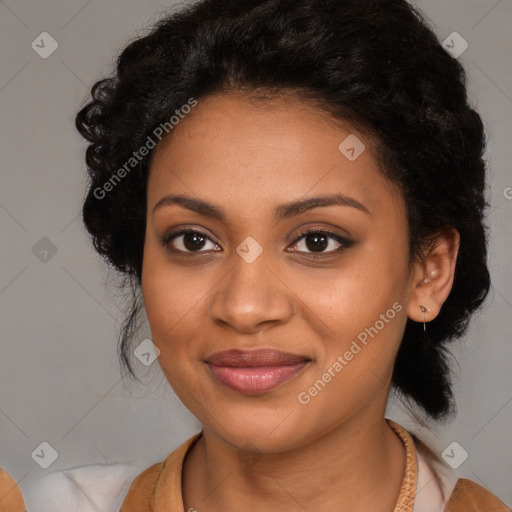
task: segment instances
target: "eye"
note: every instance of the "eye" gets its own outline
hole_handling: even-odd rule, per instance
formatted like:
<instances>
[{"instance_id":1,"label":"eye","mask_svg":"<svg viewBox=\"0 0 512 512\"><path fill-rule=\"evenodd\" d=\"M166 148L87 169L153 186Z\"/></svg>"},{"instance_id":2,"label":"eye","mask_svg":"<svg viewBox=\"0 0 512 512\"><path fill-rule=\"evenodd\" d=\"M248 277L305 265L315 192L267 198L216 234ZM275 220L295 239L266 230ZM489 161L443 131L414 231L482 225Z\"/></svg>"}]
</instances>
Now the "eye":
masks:
<instances>
[{"instance_id":1,"label":"eye","mask_svg":"<svg viewBox=\"0 0 512 512\"><path fill-rule=\"evenodd\" d=\"M315 229L310 229L301 233L294 243L294 246L299 248L292 249L292 252L304 252L309 255L316 256L329 255L334 253L338 253L354 244L352 240L332 232ZM303 250L307 248L310 252Z\"/></svg>"},{"instance_id":2,"label":"eye","mask_svg":"<svg viewBox=\"0 0 512 512\"><path fill-rule=\"evenodd\" d=\"M304 253L314 257L338 253L354 244L354 242L343 236L327 231L316 229L311 229L303 231L293 244L291 252ZM161 242L164 247L172 252L190 254L207 252L208 250L221 251L219 245L212 241L210 237L204 232L190 228L186 228L167 234L161 237ZM209 242L213 246L209 248L206 246Z\"/></svg>"},{"instance_id":3,"label":"eye","mask_svg":"<svg viewBox=\"0 0 512 512\"><path fill-rule=\"evenodd\" d=\"M171 252L194 253L202 253L209 241L213 246L213 248L206 247L206 250L219 250L219 246L215 243L203 232L189 228L185 228L173 233L165 234L161 239L161 244Z\"/></svg>"}]
</instances>

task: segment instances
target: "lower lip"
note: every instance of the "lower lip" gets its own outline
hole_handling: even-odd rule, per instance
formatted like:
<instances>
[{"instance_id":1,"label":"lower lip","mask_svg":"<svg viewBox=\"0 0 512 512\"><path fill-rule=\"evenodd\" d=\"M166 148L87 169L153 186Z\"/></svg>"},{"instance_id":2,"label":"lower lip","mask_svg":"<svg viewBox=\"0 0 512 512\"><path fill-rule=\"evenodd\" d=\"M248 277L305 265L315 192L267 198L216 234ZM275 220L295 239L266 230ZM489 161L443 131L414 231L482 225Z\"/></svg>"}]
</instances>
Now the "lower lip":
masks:
<instances>
[{"instance_id":1,"label":"lower lip","mask_svg":"<svg viewBox=\"0 0 512 512\"><path fill-rule=\"evenodd\" d=\"M246 394L259 394L273 389L296 376L309 363L306 361L292 365L273 366L253 367L233 367L219 366L208 364L211 371L218 381L224 384L235 391Z\"/></svg>"}]
</instances>

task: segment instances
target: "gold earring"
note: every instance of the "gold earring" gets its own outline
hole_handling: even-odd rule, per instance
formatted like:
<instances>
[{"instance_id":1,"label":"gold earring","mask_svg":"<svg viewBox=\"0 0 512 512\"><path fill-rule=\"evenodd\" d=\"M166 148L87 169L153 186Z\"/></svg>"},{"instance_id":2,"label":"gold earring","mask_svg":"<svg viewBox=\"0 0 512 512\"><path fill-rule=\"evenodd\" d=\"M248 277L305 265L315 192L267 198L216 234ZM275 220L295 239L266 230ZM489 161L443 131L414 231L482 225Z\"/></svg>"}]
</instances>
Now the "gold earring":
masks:
<instances>
[{"instance_id":1,"label":"gold earring","mask_svg":"<svg viewBox=\"0 0 512 512\"><path fill-rule=\"evenodd\" d=\"M425 313L430 311L427 307L421 304L419 306L423 314L423 320L424 328L424 332L426 332L426 328Z\"/></svg>"}]
</instances>

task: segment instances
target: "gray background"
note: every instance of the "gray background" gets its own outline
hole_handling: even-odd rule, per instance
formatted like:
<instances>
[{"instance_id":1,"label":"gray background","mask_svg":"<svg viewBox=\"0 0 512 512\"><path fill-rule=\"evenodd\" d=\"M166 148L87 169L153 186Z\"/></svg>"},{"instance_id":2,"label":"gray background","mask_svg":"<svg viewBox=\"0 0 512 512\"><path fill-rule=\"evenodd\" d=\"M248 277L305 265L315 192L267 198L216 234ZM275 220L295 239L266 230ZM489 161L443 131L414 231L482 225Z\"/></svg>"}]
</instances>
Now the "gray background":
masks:
<instances>
[{"instance_id":1,"label":"gray background","mask_svg":"<svg viewBox=\"0 0 512 512\"><path fill-rule=\"evenodd\" d=\"M0 463L22 487L45 472L89 463L160 460L201 427L171 391L159 368L152 368L143 385L121 381L116 353L116 335L122 315L122 303L115 288L104 286L109 273L89 244L79 215L85 184L84 143L74 128L74 117L95 80L110 72L116 53L134 36L141 35L170 4L153 0L46 0L7 0L0 3L0 142L1 160L0 217L1 235L0 300L1 329L0 362ZM390 405L389 416L428 439L439 454L454 440L470 454L456 473L483 484L509 505L512 501L512 379L510 373L512 350L512 264L511 229L512 198L511 151L512 85L510 52L512 48L512 4L510 0L417 0L417 4L430 19L441 41L456 30L470 45L460 58L468 71L471 99L484 119L488 132L489 190L491 238L490 263L494 286L482 314L473 320L468 338L453 350L457 360L455 389L459 412L454 422L429 432L415 426L399 403ZM40 57L30 45L45 30L58 42L58 48L47 60ZM48 469L42 469L30 455L45 440L58 452L58 457ZM40 252L49 245L47 237L58 251L53 255ZM142 374L148 370L135 359ZM149 336L146 328L139 340Z\"/></svg>"}]
</instances>

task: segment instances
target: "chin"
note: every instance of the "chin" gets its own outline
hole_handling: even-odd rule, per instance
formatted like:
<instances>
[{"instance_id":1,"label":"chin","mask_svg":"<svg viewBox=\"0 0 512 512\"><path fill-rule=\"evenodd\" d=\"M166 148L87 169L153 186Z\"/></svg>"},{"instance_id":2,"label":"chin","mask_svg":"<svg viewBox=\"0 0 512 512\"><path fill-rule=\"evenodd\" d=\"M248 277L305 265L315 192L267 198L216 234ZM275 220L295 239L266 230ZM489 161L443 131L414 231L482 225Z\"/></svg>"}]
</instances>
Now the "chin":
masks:
<instances>
[{"instance_id":1,"label":"chin","mask_svg":"<svg viewBox=\"0 0 512 512\"><path fill-rule=\"evenodd\" d=\"M266 418L261 410L253 415L246 415L237 411L233 414L226 413L222 414L223 420L221 426L222 430L219 429L219 424L215 423L207 428L214 431L216 435L230 445L239 449L264 453L278 453L296 448L305 442L308 435L308 429L304 421L288 411L284 414L280 415L278 421L275 416Z\"/></svg>"}]
</instances>

